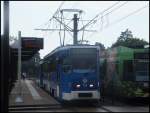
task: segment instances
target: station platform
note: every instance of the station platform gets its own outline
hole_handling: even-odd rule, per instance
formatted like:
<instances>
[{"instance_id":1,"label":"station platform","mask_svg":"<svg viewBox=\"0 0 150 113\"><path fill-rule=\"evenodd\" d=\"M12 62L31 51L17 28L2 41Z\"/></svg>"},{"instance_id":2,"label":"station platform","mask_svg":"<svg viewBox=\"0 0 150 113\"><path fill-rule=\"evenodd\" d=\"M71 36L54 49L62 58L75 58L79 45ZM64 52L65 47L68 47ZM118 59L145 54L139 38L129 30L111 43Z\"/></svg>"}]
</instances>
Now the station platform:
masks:
<instances>
[{"instance_id":1,"label":"station platform","mask_svg":"<svg viewBox=\"0 0 150 113\"><path fill-rule=\"evenodd\" d=\"M15 87L13 88L9 97L9 106L27 105L38 105L47 104L51 105L51 104L55 105L59 104L55 99L48 95L48 93L47 93L37 86L35 84L32 80L24 79L26 80L21 80L21 84L19 84L18 80L15 84Z\"/></svg>"},{"instance_id":2,"label":"station platform","mask_svg":"<svg viewBox=\"0 0 150 113\"><path fill-rule=\"evenodd\" d=\"M63 106L56 100L52 97L46 92L40 88L35 84L34 80L30 80L26 79L27 80L21 80L21 86L18 81L16 83L14 88L13 88L9 97L9 107L10 112L26 112L24 111L31 112L149 112L149 105L143 106L134 106L118 103L116 101L114 105L110 104L111 100L109 103L105 98L105 102L103 103L99 106L98 105L94 106L88 105L86 103L82 103L84 104L78 103L78 105L74 105L69 104L68 106ZM22 101L19 100L18 97L21 97ZM19 93L21 89L21 94L19 94Z\"/></svg>"}]
</instances>

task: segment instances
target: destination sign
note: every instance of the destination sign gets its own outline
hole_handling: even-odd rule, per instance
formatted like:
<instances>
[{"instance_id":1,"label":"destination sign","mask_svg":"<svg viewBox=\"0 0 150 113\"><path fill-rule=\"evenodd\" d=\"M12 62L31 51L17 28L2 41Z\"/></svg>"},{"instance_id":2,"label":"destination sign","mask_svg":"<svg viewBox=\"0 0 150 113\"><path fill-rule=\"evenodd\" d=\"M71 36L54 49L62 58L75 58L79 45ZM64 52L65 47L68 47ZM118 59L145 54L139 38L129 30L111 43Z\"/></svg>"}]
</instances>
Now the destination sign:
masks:
<instances>
[{"instance_id":1,"label":"destination sign","mask_svg":"<svg viewBox=\"0 0 150 113\"><path fill-rule=\"evenodd\" d=\"M30 48L39 49L43 49L43 38L29 37L24 37L20 38L22 39L22 48Z\"/></svg>"}]
</instances>

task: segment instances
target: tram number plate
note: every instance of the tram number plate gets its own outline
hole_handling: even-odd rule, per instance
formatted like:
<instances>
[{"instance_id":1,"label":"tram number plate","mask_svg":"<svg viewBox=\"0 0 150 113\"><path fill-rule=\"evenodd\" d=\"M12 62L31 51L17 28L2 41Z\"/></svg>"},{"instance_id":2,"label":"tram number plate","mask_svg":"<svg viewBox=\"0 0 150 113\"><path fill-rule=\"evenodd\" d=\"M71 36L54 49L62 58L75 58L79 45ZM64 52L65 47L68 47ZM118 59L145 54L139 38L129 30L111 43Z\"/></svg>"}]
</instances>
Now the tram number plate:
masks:
<instances>
[{"instance_id":1,"label":"tram number plate","mask_svg":"<svg viewBox=\"0 0 150 113\"><path fill-rule=\"evenodd\" d=\"M79 97L92 97L92 93L79 93L79 95L78 93Z\"/></svg>"}]
</instances>

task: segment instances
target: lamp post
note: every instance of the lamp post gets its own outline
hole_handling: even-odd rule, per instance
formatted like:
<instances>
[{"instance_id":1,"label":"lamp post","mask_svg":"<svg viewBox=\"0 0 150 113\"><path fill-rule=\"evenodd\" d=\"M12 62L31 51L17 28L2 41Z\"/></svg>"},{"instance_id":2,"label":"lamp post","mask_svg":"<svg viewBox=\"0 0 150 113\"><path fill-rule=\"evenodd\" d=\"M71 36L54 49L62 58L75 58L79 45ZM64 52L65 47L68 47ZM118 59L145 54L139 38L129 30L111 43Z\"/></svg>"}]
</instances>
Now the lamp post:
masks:
<instances>
[{"instance_id":1,"label":"lamp post","mask_svg":"<svg viewBox=\"0 0 150 113\"><path fill-rule=\"evenodd\" d=\"M21 31L18 32L19 43L18 46L19 44L18 49L18 75L19 89L19 93L16 99L16 102L23 102L23 100L21 96L21 87L22 89L21 82Z\"/></svg>"}]
</instances>

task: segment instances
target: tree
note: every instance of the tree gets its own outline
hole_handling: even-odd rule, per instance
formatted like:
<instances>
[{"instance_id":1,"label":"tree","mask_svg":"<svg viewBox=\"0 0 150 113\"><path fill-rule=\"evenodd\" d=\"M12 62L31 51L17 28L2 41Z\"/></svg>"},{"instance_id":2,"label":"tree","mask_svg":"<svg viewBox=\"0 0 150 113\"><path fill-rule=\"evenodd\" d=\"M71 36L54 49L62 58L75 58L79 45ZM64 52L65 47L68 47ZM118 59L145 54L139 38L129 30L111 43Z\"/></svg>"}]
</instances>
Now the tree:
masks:
<instances>
[{"instance_id":1,"label":"tree","mask_svg":"<svg viewBox=\"0 0 150 113\"><path fill-rule=\"evenodd\" d=\"M143 40L144 39L138 39L140 38L133 37L132 32L128 29L127 29L123 32L121 32L120 38L119 36L117 40L114 44L113 43L111 47L123 46L133 48L141 48L145 45L150 44L148 42Z\"/></svg>"},{"instance_id":2,"label":"tree","mask_svg":"<svg viewBox=\"0 0 150 113\"><path fill-rule=\"evenodd\" d=\"M17 39L17 37L13 36L9 36L9 41L12 42L16 41Z\"/></svg>"},{"instance_id":3,"label":"tree","mask_svg":"<svg viewBox=\"0 0 150 113\"><path fill-rule=\"evenodd\" d=\"M35 54L30 60L26 61L25 60L22 64L22 72L26 72L27 73L27 77L33 77L37 76L37 72L40 70L36 67L38 67L40 60L40 56L39 52Z\"/></svg>"},{"instance_id":4,"label":"tree","mask_svg":"<svg viewBox=\"0 0 150 113\"><path fill-rule=\"evenodd\" d=\"M97 42L94 44L100 47L100 50L105 50L105 46L101 43L99 42Z\"/></svg>"}]
</instances>

